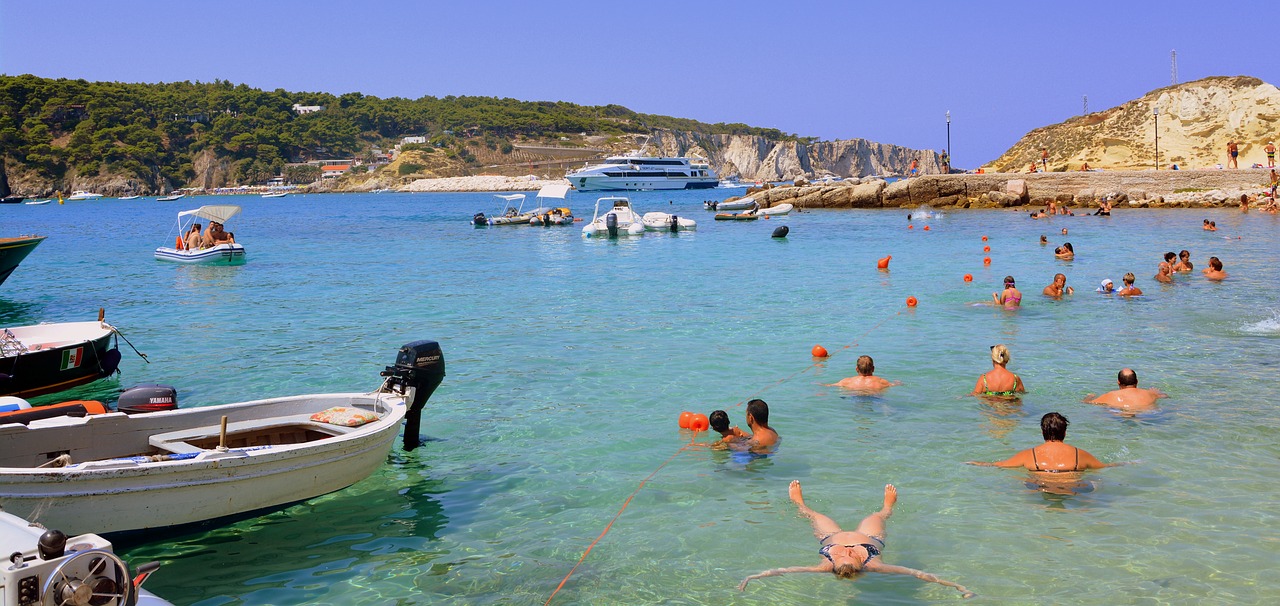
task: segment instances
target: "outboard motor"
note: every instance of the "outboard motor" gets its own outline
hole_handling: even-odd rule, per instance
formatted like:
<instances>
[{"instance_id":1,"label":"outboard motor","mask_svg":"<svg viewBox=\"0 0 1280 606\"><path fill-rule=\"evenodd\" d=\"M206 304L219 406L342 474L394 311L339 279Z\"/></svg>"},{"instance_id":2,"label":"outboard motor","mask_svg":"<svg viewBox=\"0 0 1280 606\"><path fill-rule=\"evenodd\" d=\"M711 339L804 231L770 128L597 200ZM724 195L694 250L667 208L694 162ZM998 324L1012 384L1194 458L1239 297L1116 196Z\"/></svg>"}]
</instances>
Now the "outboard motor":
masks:
<instances>
[{"instance_id":1,"label":"outboard motor","mask_svg":"<svg viewBox=\"0 0 1280 606\"><path fill-rule=\"evenodd\" d=\"M670 218L670 231L674 232L678 231L678 216L673 214Z\"/></svg>"},{"instance_id":2,"label":"outboard motor","mask_svg":"<svg viewBox=\"0 0 1280 606\"><path fill-rule=\"evenodd\" d=\"M616 238L618 234L618 216L614 213L610 213L606 215L605 222L609 237Z\"/></svg>"},{"instance_id":3,"label":"outboard motor","mask_svg":"<svg viewBox=\"0 0 1280 606\"><path fill-rule=\"evenodd\" d=\"M119 397L117 403L117 410L129 414L135 414L177 409L178 405L176 390L173 386L154 384L143 384L126 389Z\"/></svg>"},{"instance_id":4,"label":"outboard motor","mask_svg":"<svg viewBox=\"0 0 1280 606\"><path fill-rule=\"evenodd\" d=\"M788 226L784 225L775 229L772 233L772 238L779 239L786 238L789 232Z\"/></svg>"},{"instance_id":5,"label":"outboard motor","mask_svg":"<svg viewBox=\"0 0 1280 606\"><path fill-rule=\"evenodd\" d=\"M410 452L421 444L420 430L421 412L429 398L445 377L445 362L438 342L427 340L421 340L405 344L400 348L394 365L386 367L380 375L387 377L383 385L412 399L405 416L404 449Z\"/></svg>"},{"instance_id":6,"label":"outboard motor","mask_svg":"<svg viewBox=\"0 0 1280 606\"><path fill-rule=\"evenodd\" d=\"M472 219L473 225L478 226L482 226L487 225L487 218L483 212L474 214Z\"/></svg>"}]
</instances>

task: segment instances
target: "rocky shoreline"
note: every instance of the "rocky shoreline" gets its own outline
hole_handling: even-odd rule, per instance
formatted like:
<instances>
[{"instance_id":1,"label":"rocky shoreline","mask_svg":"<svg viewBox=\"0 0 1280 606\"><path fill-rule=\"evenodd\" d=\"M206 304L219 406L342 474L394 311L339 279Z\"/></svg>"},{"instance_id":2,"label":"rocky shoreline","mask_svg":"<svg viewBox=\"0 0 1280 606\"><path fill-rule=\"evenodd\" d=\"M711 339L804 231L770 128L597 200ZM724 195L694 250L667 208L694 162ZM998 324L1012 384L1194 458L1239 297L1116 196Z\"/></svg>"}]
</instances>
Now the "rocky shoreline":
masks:
<instances>
[{"instance_id":1,"label":"rocky shoreline","mask_svg":"<svg viewBox=\"0 0 1280 606\"><path fill-rule=\"evenodd\" d=\"M1268 169L1244 169L1240 170L1104 171L1021 174L1014 173L927 175L889 183L879 179L851 179L836 184L780 186L748 190L746 194L766 207L786 203L805 208L912 208L925 205L935 208L1005 208L1025 206L1044 207L1051 201L1077 207L1096 207L1102 198L1110 198L1113 205L1144 208L1200 208L1238 205L1242 195L1259 195L1270 180Z\"/></svg>"}]
</instances>

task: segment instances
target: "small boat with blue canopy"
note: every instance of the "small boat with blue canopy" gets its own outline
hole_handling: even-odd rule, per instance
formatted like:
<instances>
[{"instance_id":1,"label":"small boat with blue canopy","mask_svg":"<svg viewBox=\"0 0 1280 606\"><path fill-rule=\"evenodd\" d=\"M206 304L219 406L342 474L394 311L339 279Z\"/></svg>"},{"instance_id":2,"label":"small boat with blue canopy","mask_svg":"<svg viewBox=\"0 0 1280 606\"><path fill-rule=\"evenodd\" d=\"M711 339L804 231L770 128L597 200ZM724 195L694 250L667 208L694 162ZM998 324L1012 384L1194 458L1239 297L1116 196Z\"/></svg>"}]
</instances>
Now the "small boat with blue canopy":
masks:
<instances>
[{"instance_id":1,"label":"small boat with blue canopy","mask_svg":"<svg viewBox=\"0 0 1280 606\"><path fill-rule=\"evenodd\" d=\"M246 260L246 253L243 246L234 242L220 243L210 247L186 246L183 238L197 218L210 222L225 225L228 220L241 212L241 207L234 205L208 205L192 210L186 210L178 213L175 242L174 247L160 247L155 250L155 259L190 264L211 264L234 265L243 264Z\"/></svg>"}]
</instances>

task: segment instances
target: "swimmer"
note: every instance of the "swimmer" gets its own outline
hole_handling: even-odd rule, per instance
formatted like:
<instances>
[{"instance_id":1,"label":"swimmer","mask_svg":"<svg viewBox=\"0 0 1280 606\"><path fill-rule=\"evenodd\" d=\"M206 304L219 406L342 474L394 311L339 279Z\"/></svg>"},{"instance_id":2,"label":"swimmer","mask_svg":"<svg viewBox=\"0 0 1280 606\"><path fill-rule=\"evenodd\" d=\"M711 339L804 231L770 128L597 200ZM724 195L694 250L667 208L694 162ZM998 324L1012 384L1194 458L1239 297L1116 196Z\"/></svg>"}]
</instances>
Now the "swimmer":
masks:
<instances>
[{"instance_id":1,"label":"swimmer","mask_svg":"<svg viewBox=\"0 0 1280 606\"><path fill-rule=\"evenodd\" d=\"M975 595L961 585L941 579L931 574L918 570L900 566L884 564L880 558L885 546L887 520L892 514L897 498L897 489L892 485L885 485L882 509L863 519L854 531L845 531L831 518L811 509L805 504L800 483L794 480L789 484L789 497L796 505L800 514L809 519L816 537L820 542L819 554L826 560L820 565L778 568L747 576L737 588L743 592L750 580L792 573L831 573L841 578L852 579L860 572L909 575L928 582L932 582L956 589L966 598Z\"/></svg>"},{"instance_id":2,"label":"swimmer","mask_svg":"<svg viewBox=\"0 0 1280 606\"><path fill-rule=\"evenodd\" d=\"M1039 242L1042 246L1048 244L1047 236L1042 234L1040 237L1040 242Z\"/></svg>"},{"instance_id":3,"label":"swimmer","mask_svg":"<svg viewBox=\"0 0 1280 606\"><path fill-rule=\"evenodd\" d=\"M1228 275L1223 269L1223 264L1216 256L1210 258L1208 263L1209 267L1201 271L1205 277L1210 280L1219 281L1225 279Z\"/></svg>"},{"instance_id":4,"label":"swimmer","mask_svg":"<svg viewBox=\"0 0 1280 606\"><path fill-rule=\"evenodd\" d=\"M1107 467L1112 465L1102 462L1088 452L1065 443L1065 435L1069 421L1056 411L1043 415L1041 422L1042 435L1045 441L1042 445L1022 451L1005 460L989 462L969 461L971 465L1011 468L1021 467L1031 471L1046 473L1054 473L1080 471Z\"/></svg>"},{"instance_id":5,"label":"swimmer","mask_svg":"<svg viewBox=\"0 0 1280 606\"><path fill-rule=\"evenodd\" d=\"M1055 250L1055 257L1064 260L1074 260L1074 250L1071 244L1068 242L1063 244L1060 248Z\"/></svg>"},{"instance_id":6,"label":"swimmer","mask_svg":"<svg viewBox=\"0 0 1280 606\"><path fill-rule=\"evenodd\" d=\"M856 365L857 376L843 379L827 386L834 386L846 389L868 392L879 391L894 385L900 385L900 382L887 380L873 375L874 371L874 361L870 356L864 355L858 358Z\"/></svg>"},{"instance_id":7,"label":"swimmer","mask_svg":"<svg viewBox=\"0 0 1280 606\"><path fill-rule=\"evenodd\" d=\"M725 448L731 443L751 438L748 434L736 426L730 427L729 418L726 412L722 410L715 410L709 416L709 422L710 428L720 434L722 438L711 444L711 448Z\"/></svg>"},{"instance_id":8,"label":"swimmer","mask_svg":"<svg viewBox=\"0 0 1280 606\"><path fill-rule=\"evenodd\" d=\"M1074 294L1074 289L1070 287L1066 286L1066 278L1063 273L1055 274L1053 283L1047 286L1043 290L1043 294L1050 297L1059 298L1065 294L1068 295Z\"/></svg>"},{"instance_id":9,"label":"swimmer","mask_svg":"<svg viewBox=\"0 0 1280 606\"><path fill-rule=\"evenodd\" d=\"M1155 408L1157 399L1168 396L1158 390L1139 388L1136 372L1129 368L1125 368L1119 371L1117 378L1118 389L1098 396L1089 393L1084 399L1083 403L1101 405L1133 412L1150 410Z\"/></svg>"},{"instance_id":10,"label":"swimmer","mask_svg":"<svg viewBox=\"0 0 1280 606\"><path fill-rule=\"evenodd\" d=\"M1004 344L991 346L990 352L993 368L979 377L972 393L974 395L992 397L1018 397L1018 394L1028 391L1019 376L1009 371L1006 367L1012 357Z\"/></svg>"},{"instance_id":11,"label":"swimmer","mask_svg":"<svg viewBox=\"0 0 1280 606\"><path fill-rule=\"evenodd\" d=\"M1209 225L1208 230L1211 231L1217 231L1216 222L1214 221L1209 221Z\"/></svg>"},{"instance_id":12,"label":"swimmer","mask_svg":"<svg viewBox=\"0 0 1280 606\"><path fill-rule=\"evenodd\" d=\"M1182 273L1191 272L1193 269L1193 265L1190 259L1190 255L1189 251L1184 249L1179 252L1178 257L1178 262L1172 266L1172 271L1176 273Z\"/></svg>"},{"instance_id":13,"label":"swimmer","mask_svg":"<svg viewBox=\"0 0 1280 606\"><path fill-rule=\"evenodd\" d=\"M1097 290L1097 292L1105 294L1111 294L1115 293L1115 290L1113 281L1109 279L1102 279L1100 286Z\"/></svg>"},{"instance_id":14,"label":"swimmer","mask_svg":"<svg viewBox=\"0 0 1280 606\"><path fill-rule=\"evenodd\" d=\"M1210 221L1208 219L1204 219L1203 221L1202 230L1208 231L1210 230L1210 226L1209 225Z\"/></svg>"},{"instance_id":15,"label":"swimmer","mask_svg":"<svg viewBox=\"0 0 1280 606\"><path fill-rule=\"evenodd\" d=\"M1061 231L1061 234L1065 236L1068 235L1068 229L1064 227Z\"/></svg>"},{"instance_id":16,"label":"swimmer","mask_svg":"<svg viewBox=\"0 0 1280 606\"><path fill-rule=\"evenodd\" d=\"M1002 305L1008 308L1019 307L1022 297L1022 293L1016 288L1013 276L1006 276L1004 280L1004 290L1000 293L993 293L993 300L996 305Z\"/></svg>"},{"instance_id":17,"label":"swimmer","mask_svg":"<svg viewBox=\"0 0 1280 606\"><path fill-rule=\"evenodd\" d=\"M1133 285L1136 279L1136 278L1132 272L1126 273L1122 279L1123 287L1115 293L1120 296L1139 296L1143 294L1141 290Z\"/></svg>"},{"instance_id":18,"label":"swimmer","mask_svg":"<svg viewBox=\"0 0 1280 606\"><path fill-rule=\"evenodd\" d=\"M746 421L752 433L747 442L748 449L754 452L769 452L780 440L779 434L768 425L769 410L767 403L760 399L754 399L748 402L746 409Z\"/></svg>"},{"instance_id":19,"label":"swimmer","mask_svg":"<svg viewBox=\"0 0 1280 606\"><path fill-rule=\"evenodd\" d=\"M1172 268L1169 262L1161 262L1158 267L1158 272L1154 277L1155 280L1162 283L1172 283Z\"/></svg>"}]
</instances>

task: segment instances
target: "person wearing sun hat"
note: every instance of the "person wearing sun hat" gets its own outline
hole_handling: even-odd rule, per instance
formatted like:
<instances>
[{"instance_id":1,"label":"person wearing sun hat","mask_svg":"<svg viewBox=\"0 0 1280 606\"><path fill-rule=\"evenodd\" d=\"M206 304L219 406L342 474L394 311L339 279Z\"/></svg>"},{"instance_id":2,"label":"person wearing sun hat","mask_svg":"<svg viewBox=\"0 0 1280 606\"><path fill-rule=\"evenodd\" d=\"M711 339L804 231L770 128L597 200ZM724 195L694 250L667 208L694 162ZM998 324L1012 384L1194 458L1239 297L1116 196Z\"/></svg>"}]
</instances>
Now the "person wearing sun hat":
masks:
<instances>
[{"instance_id":1,"label":"person wearing sun hat","mask_svg":"<svg viewBox=\"0 0 1280 606\"><path fill-rule=\"evenodd\" d=\"M1111 279L1107 278L1102 280L1100 286L1097 290L1097 292L1105 294L1111 294L1115 292L1114 284Z\"/></svg>"}]
</instances>

